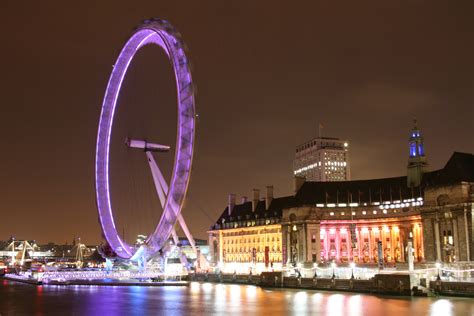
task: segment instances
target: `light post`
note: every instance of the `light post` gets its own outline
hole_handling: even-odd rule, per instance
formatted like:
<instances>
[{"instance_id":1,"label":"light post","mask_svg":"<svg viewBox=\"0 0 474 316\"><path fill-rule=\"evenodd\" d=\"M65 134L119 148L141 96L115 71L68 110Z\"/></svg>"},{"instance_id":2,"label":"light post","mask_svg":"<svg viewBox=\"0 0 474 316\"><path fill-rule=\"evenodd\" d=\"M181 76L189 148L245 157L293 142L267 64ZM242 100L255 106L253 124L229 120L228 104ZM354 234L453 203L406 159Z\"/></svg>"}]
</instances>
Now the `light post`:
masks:
<instances>
[{"instance_id":1,"label":"light post","mask_svg":"<svg viewBox=\"0 0 474 316\"><path fill-rule=\"evenodd\" d=\"M353 281L354 277L354 273L355 263L353 262L350 263L351 271L351 278Z\"/></svg>"},{"instance_id":2,"label":"light post","mask_svg":"<svg viewBox=\"0 0 474 316\"><path fill-rule=\"evenodd\" d=\"M335 271L336 263L334 262L331 263L332 271L332 279L335 279Z\"/></svg>"},{"instance_id":3,"label":"light post","mask_svg":"<svg viewBox=\"0 0 474 316\"><path fill-rule=\"evenodd\" d=\"M440 281L441 281L440 272L441 264L438 262L437 261L435 265L437 269L437 279L435 280Z\"/></svg>"},{"instance_id":4,"label":"light post","mask_svg":"<svg viewBox=\"0 0 474 316\"><path fill-rule=\"evenodd\" d=\"M301 273L300 271L302 267L302 264L300 263L297 264L297 269L295 269L297 274L297 278L300 279L301 277Z\"/></svg>"}]
</instances>

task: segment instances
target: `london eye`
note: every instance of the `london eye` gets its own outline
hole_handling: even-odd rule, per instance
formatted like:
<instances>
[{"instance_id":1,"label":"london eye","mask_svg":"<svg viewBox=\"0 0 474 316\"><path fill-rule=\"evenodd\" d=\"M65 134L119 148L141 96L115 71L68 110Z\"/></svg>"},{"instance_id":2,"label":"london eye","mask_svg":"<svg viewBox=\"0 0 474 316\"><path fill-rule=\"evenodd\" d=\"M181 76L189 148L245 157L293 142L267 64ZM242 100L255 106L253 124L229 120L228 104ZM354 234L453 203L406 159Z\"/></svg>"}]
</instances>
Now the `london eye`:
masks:
<instances>
[{"instance_id":1,"label":"london eye","mask_svg":"<svg viewBox=\"0 0 474 316\"><path fill-rule=\"evenodd\" d=\"M101 111L97 136L95 163L95 177L96 199L100 223L104 237L118 258L134 260L147 260L155 256L164 248L166 243L171 237L177 242L177 235L174 226L179 223L194 248L194 243L181 214L189 183L192 163L195 132L195 114L194 91L189 62L185 52L185 46L180 37L179 33L167 21L159 19L151 19L145 21L135 30L122 49L115 63L107 85ZM169 185L166 181L154 157L154 152L168 152L173 146L152 143L144 139L126 138L125 143L128 148L139 149L145 153L151 172L155 189L160 201L163 211L155 229L147 235L146 239L140 247L132 243L127 242L119 233L114 216L114 208L111 201L111 171L110 167L111 153L110 149L116 110L118 106L118 101L123 82L129 66L135 55L144 45L156 45L164 51L171 64L175 78L177 102L177 129L174 160Z\"/></svg>"}]
</instances>

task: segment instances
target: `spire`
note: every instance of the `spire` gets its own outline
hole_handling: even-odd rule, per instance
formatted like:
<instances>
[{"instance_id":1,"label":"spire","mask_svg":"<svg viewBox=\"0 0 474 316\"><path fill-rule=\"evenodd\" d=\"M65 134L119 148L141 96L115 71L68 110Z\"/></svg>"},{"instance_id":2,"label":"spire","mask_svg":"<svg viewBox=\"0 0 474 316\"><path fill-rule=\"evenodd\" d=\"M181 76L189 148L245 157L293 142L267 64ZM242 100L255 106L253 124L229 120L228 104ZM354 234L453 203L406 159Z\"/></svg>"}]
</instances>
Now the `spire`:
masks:
<instances>
[{"instance_id":1,"label":"spire","mask_svg":"<svg viewBox=\"0 0 474 316\"><path fill-rule=\"evenodd\" d=\"M418 119L414 118L414 125L411 131L409 139L409 155L407 171L407 183L408 187L416 187L420 186L422 179L423 173L426 172L427 167L427 163L425 155L423 139L420 130L417 125L417 120Z\"/></svg>"}]
</instances>

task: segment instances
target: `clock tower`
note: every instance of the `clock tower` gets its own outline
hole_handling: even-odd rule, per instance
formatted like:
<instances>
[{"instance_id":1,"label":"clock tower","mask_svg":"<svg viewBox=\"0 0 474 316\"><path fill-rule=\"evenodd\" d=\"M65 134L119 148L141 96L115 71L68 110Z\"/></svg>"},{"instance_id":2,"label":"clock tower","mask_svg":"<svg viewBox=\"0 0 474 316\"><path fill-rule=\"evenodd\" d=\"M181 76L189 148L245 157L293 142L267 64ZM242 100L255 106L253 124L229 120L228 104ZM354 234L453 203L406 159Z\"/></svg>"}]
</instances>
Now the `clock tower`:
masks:
<instances>
[{"instance_id":1,"label":"clock tower","mask_svg":"<svg viewBox=\"0 0 474 316\"><path fill-rule=\"evenodd\" d=\"M417 122L415 118L414 122L414 126L411 132L409 140L409 156L407 170L407 187L416 187L420 186L423 174L423 173L427 171L427 162L424 149L423 138L417 126Z\"/></svg>"}]
</instances>

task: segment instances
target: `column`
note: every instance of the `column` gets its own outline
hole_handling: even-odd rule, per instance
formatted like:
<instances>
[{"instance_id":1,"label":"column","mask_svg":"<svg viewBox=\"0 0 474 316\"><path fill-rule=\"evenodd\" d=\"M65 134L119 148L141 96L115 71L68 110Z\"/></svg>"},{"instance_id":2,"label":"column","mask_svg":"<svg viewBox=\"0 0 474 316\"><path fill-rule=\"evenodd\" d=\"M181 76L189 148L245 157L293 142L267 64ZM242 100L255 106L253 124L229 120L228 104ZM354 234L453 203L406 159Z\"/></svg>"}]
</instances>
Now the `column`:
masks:
<instances>
[{"instance_id":1,"label":"column","mask_svg":"<svg viewBox=\"0 0 474 316\"><path fill-rule=\"evenodd\" d=\"M454 252L455 257L455 261L459 261L459 245L458 234L457 219L458 218L454 217L452 219L453 234Z\"/></svg>"},{"instance_id":2,"label":"column","mask_svg":"<svg viewBox=\"0 0 474 316\"><path fill-rule=\"evenodd\" d=\"M335 233L336 252L336 262L340 262L341 258L340 247L340 229L338 228L336 228Z\"/></svg>"},{"instance_id":3,"label":"column","mask_svg":"<svg viewBox=\"0 0 474 316\"><path fill-rule=\"evenodd\" d=\"M346 230L346 241L347 253L348 261L351 262L353 261L352 254L351 239L350 241L351 236L349 226Z\"/></svg>"},{"instance_id":4,"label":"column","mask_svg":"<svg viewBox=\"0 0 474 316\"><path fill-rule=\"evenodd\" d=\"M468 262L471 260L470 251L470 247L471 247L470 243L471 243L469 236L468 223L467 210L467 206L465 206L464 209L464 226L466 242L466 258ZM474 223L470 224L474 226Z\"/></svg>"},{"instance_id":5,"label":"column","mask_svg":"<svg viewBox=\"0 0 474 316\"><path fill-rule=\"evenodd\" d=\"M368 232L369 248L368 246L369 252L369 258L370 262L373 262L373 245L372 243L374 239L373 240L372 233L372 227L370 227L368 228Z\"/></svg>"},{"instance_id":6,"label":"column","mask_svg":"<svg viewBox=\"0 0 474 316\"><path fill-rule=\"evenodd\" d=\"M315 224L316 246L315 244L316 254L316 262L319 262L320 260L320 225L319 223L317 224Z\"/></svg>"},{"instance_id":7,"label":"column","mask_svg":"<svg viewBox=\"0 0 474 316\"><path fill-rule=\"evenodd\" d=\"M291 226L289 225L285 225L284 232L285 239L284 244L282 243L284 245L285 249L284 251L285 253L284 264L287 265L290 263L291 257L291 239L290 232ZM263 251L261 241L259 244L260 251ZM260 230L259 233L258 238L260 238Z\"/></svg>"},{"instance_id":8,"label":"column","mask_svg":"<svg viewBox=\"0 0 474 316\"><path fill-rule=\"evenodd\" d=\"M394 237L395 237L394 241L395 247L396 245L394 252L395 250L395 261L397 261L398 257L396 251L397 247L399 249L399 253L400 255L399 260L400 262L402 257L401 242L400 232L400 228L397 224L394 229Z\"/></svg>"},{"instance_id":9,"label":"column","mask_svg":"<svg viewBox=\"0 0 474 316\"><path fill-rule=\"evenodd\" d=\"M311 262L312 260L313 245L312 238L314 231L313 226L309 224L305 224L306 232L306 252L305 261L307 262Z\"/></svg>"},{"instance_id":10,"label":"column","mask_svg":"<svg viewBox=\"0 0 474 316\"><path fill-rule=\"evenodd\" d=\"M396 262L396 257L395 259L396 254L395 247L396 249L396 244L395 231L393 226L390 226L390 232L391 250L391 254L392 262Z\"/></svg>"},{"instance_id":11,"label":"column","mask_svg":"<svg viewBox=\"0 0 474 316\"><path fill-rule=\"evenodd\" d=\"M329 259L329 230L330 229L326 228L325 245L325 253L326 261L330 260Z\"/></svg>"},{"instance_id":12,"label":"column","mask_svg":"<svg viewBox=\"0 0 474 316\"><path fill-rule=\"evenodd\" d=\"M302 262L301 263L305 262L306 256L306 236L307 232L305 228L307 226L303 224L301 224L298 228L298 240L302 240L304 242L300 243L297 244L299 244L298 251L298 262Z\"/></svg>"},{"instance_id":13,"label":"column","mask_svg":"<svg viewBox=\"0 0 474 316\"><path fill-rule=\"evenodd\" d=\"M393 258L392 240L392 226L388 226L388 232L386 234L386 238L388 235L389 240L387 244L387 247L389 250L387 258L387 262L391 262Z\"/></svg>"},{"instance_id":14,"label":"column","mask_svg":"<svg viewBox=\"0 0 474 316\"><path fill-rule=\"evenodd\" d=\"M417 254L418 262L421 262L422 258L422 254L421 256L422 250L421 252L422 246L422 242L421 244L422 238L422 233L421 226L418 224L416 224L417 230L417 236L418 250Z\"/></svg>"},{"instance_id":15,"label":"column","mask_svg":"<svg viewBox=\"0 0 474 316\"><path fill-rule=\"evenodd\" d=\"M359 262L361 260L361 256L360 241L360 228L355 227L357 228L355 228L356 237L357 253L358 258Z\"/></svg>"},{"instance_id":16,"label":"column","mask_svg":"<svg viewBox=\"0 0 474 316\"><path fill-rule=\"evenodd\" d=\"M382 258L385 263L385 251L386 245L385 234L384 227L379 227L380 240L382 243ZM380 258L379 259L380 261Z\"/></svg>"},{"instance_id":17,"label":"column","mask_svg":"<svg viewBox=\"0 0 474 316\"><path fill-rule=\"evenodd\" d=\"M405 230L403 226L400 226L399 229L399 241L400 246L401 262L406 262L405 259L405 236L406 238Z\"/></svg>"},{"instance_id":18,"label":"column","mask_svg":"<svg viewBox=\"0 0 474 316\"><path fill-rule=\"evenodd\" d=\"M307 226L304 222L301 226L301 229L299 237L303 242L301 246L299 248L299 253L298 257L300 262L304 262L307 260L305 260L307 256L307 239L306 237L308 233L307 230Z\"/></svg>"},{"instance_id":19,"label":"column","mask_svg":"<svg viewBox=\"0 0 474 316\"><path fill-rule=\"evenodd\" d=\"M219 248L219 253L218 260L221 265L223 264L223 233L221 229L219 232L218 238L219 244L218 242Z\"/></svg>"},{"instance_id":20,"label":"column","mask_svg":"<svg viewBox=\"0 0 474 316\"><path fill-rule=\"evenodd\" d=\"M436 259L437 261L441 261L441 253L440 236L439 227L439 223L437 219L436 218L434 223L435 233L435 243Z\"/></svg>"},{"instance_id":21,"label":"column","mask_svg":"<svg viewBox=\"0 0 474 316\"><path fill-rule=\"evenodd\" d=\"M434 221L431 217L422 217L423 241L424 239L423 249L424 259L429 262L433 262L436 261L436 246L434 232Z\"/></svg>"},{"instance_id":22,"label":"column","mask_svg":"<svg viewBox=\"0 0 474 316\"><path fill-rule=\"evenodd\" d=\"M413 224L411 225L411 229L413 237L413 241L414 257L414 262L418 262L418 251L419 243L418 245L417 231L416 226L417 225Z\"/></svg>"}]
</instances>

